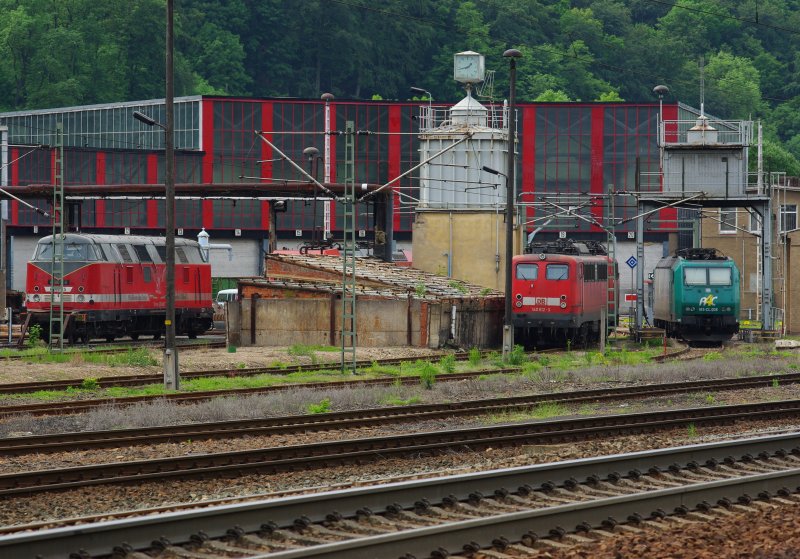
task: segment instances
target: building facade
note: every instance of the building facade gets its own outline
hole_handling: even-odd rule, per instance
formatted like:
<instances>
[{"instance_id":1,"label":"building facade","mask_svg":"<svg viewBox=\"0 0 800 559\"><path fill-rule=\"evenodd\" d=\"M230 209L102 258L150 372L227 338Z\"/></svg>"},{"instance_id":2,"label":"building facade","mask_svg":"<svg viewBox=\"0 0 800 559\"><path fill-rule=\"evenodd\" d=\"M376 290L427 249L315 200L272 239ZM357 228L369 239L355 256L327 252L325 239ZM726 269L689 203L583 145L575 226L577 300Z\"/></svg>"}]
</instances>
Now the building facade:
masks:
<instances>
[{"instance_id":1,"label":"building facade","mask_svg":"<svg viewBox=\"0 0 800 559\"><path fill-rule=\"evenodd\" d=\"M214 242L233 244L234 260L211 253L215 277L258 276L262 271L270 220L270 191L265 187L263 195L239 198L207 193L210 185L302 180L294 167L280 157L254 133L259 130L281 151L322 180L337 182L344 176L346 143L340 134L348 120L355 123L355 183L385 184L419 163L419 103L378 101L255 99L198 96L175 99L176 183L196 185L196 192L176 199L176 224L179 235L194 236L204 227ZM64 185L97 185L97 195L75 200L69 218L72 228L94 232L142 234L162 234L164 225L164 200L125 195L125 185L164 184L164 137L161 128L148 127L133 118L133 111L140 111L160 122L165 121L163 100L144 101L7 113L0 113L0 126L8 126L8 172L5 186L18 187L56 183L57 128L63 127ZM659 179L641 180L659 173L659 153L656 140L658 103L520 103L518 107L517 188L529 232L542 225L542 206L528 203L536 197L589 196L593 201L581 210L601 221L610 213L623 220L636 214L635 189L660 189ZM276 214L277 248L293 248L328 228L333 239L342 238L344 214L335 202L328 204L289 198L284 213ZM9 203L8 230L13 257L9 262L10 288L23 289L25 263L37 238L50 232L51 220L13 200ZM419 198L418 173L411 173L394 182L393 237L400 247L409 246L416 202ZM562 215L551 218L538 235L605 238L606 233L590 221ZM646 224L647 241L660 242L676 229L675 210L668 209ZM372 237L372 208L365 204L357 209L358 236L368 242ZM636 223L629 221L614 228L623 252ZM682 118L692 110L676 103L663 106L664 119ZM27 200L48 211L52 203L49 198ZM315 146L320 157L309 160L303 150Z\"/></svg>"},{"instance_id":2,"label":"building facade","mask_svg":"<svg viewBox=\"0 0 800 559\"><path fill-rule=\"evenodd\" d=\"M800 205L800 178L779 176L770 187L772 228L773 296L771 306L777 309L774 328L790 334L800 333L800 281L795 281L797 274L793 269L793 262L800 260L800 229L798 225L798 209ZM703 211L700 223L700 237L702 246L716 248L726 255L734 259L740 271L741 306L742 320L751 321L756 328L763 319L760 313L761 266L760 241L762 225L760 216L745 208L710 208Z\"/></svg>"}]
</instances>

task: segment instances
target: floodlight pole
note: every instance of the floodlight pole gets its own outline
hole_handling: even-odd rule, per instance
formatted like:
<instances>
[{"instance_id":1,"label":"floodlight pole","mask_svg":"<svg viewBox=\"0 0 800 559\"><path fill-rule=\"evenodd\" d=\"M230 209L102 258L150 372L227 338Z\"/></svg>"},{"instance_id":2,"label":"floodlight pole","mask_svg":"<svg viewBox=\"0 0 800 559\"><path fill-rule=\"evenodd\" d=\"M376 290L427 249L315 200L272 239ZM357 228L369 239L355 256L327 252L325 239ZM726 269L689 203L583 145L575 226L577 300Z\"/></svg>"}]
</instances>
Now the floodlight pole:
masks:
<instances>
[{"instance_id":1,"label":"floodlight pole","mask_svg":"<svg viewBox=\"0 0 800 559\"><path fill-rule=\"evenodd\" d=\"M503 339L503 357L509 356L513 350L514 342L514 330L512 314L512 279L513 239L513 228L515 192L515 148L516 126L515 104L516 84L516 59L522 56L521 51L514 49L508 49L503 53L503 57L509 58L510 66L510 81L508 131L508 151L506 177L506 232L505 279L505 301Z\"/></svg>"},{"instance_id":2,"label":"floodlight pole","mask_svg":"<svg viewBox=\"0 0 800 559\"><path fill-rule=\"evenodd\" d=\"M163 366L165 389L178 390L180 386L180 379L176 341L175 308L175 173L174 146L174 88L173 65L173 0L167 0L166 27L166 83L165 104L166 124L162 124L151 117L138 111L133 111L133 117L147 126L156 126L164 130L165 140L165 252L166 282L165 340Z\"/></svg>"},{"instance_id":3,"label":"floodlight pole","mask_svg":"<svg viewBox=\"0 0 800 559\"><path fill-rule=\"evenodd\" d=\"M167 286L166 299L164 370L165 388L180 389L180 382L178 356L176 344L175 303L175 178L174 129L174 85L173 62L173 30L174 0L167 0L166 43L166 84L165 107L166 116L165 139L165 192L166 266L166 282Z\"/></svg>"}]
</instances>

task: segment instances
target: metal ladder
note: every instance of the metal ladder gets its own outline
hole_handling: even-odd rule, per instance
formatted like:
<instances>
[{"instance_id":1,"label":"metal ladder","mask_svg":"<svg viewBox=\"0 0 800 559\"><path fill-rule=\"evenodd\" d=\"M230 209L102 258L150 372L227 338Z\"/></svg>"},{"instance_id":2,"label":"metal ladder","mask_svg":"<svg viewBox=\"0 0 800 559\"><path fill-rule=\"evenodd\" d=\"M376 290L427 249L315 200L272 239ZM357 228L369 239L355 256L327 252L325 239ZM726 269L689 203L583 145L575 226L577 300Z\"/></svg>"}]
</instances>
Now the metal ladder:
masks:
<instances>
[{"instance_id":1,"label":"metal ladder","mask_svg":"<svg viewBox=\"0 0 800 559\"><path fill-rule=\"evenodd\" d=\"M617 267L616 262L616 241L614 224L615 220L614 189L613 185L609 184L609 194L606 205L604 203L605 213L605 223L609 225L607 229L607 252L610 260L608 265L607 278L607 304L606 323L605 326L607 336L618 324L618 317L619 305L617 293L619 279L616 274Z\"/></svg>"},{"instance_id":2,"label":"metal ladder","mask_svg":"<svg viewBox=\"0 0 800 559\"><path fill-rule=\"evenodd\" d=\"M52 248L50 294L50 307L48 344L51 351L64 351L64 334L67 326L64 316L64 217L64 170L63 123L58 122L56 126L55 167L55 184L53 190L52 213Z\"/></svg>"},{"instance_id":3,"label":"metal ladder","mask_svg":"<svg viewBox=\"0 0 800 559\"><path fill-rule=\"evenodd\" d=\"M352 374L356 374L356 348L357 344L356 333L356 260L355 256L356 246L355 227L355 130L353 121L347 121L344 135L345 145L345 193L342 201L344 220L343 265L342 304L341 333L341 368L342 372L349 369Z\"/></svg>"}]
</instances>

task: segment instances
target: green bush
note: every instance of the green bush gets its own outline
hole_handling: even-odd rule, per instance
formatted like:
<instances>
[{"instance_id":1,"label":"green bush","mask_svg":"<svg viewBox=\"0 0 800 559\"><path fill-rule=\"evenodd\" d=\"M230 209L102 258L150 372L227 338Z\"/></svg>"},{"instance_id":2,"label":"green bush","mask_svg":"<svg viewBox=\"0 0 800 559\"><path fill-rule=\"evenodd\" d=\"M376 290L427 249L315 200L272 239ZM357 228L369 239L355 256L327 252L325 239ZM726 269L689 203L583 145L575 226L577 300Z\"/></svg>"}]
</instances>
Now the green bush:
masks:
<instances>
[{"instance_id":1,"label":"green bush","mask_svg":"<svg viewBox=\"0 0 800 559\"><path fill-rule=\"evenodd\" d=\"M28 339L31 346L38 346L42 338L42 329L40 325L35 324L28 329Z\"/></svg>"},{"instance_id":2,"label":"green bush","mask_svg":"<svg viewBox=\"0 0 800 559\"><path fill-rule=\"evenodd\" d=\"M317 414L326 413L330 411L331 402L329 398L326 398L316 404L310 404L306 407L309 414Z\"/></svg>"},{"instance_id":3,"label":"green bush","mask_svg":"<svg viewBox=\"0 0 800 559\"><path fill-rule=\"evenodd\" d=\"M527 361L528 359L523 346L519 345L515 345L511 352L508 355L506 360L508 364L513 365L521 365Z\"/></svg>"},{"instance_id":4,"label":"green bush","mask_svg":"<svg viewBox=\"0 0 800 559\"><path fill-rule=\"evenodd\" d=\"M481 360L481 353L479 349L474 347L469 350L469 362L472 366L476 366L480 364Z\"/></svg>"},{"instance_id":5,"label":"green bush","mask_svg":"<svg viewBox=\"0 0 800 559\"><path fill-rule=\"evenodd\" d=\"M82 380L81 389L88 390L93 390L99 388L99 381L95 378L86 378Z\"/></svg>"},{"instance_id":6,"label":"green bush","mask_svg":"<svg viewBox=\"0 0 800 559\"><path fill-rule=\"evenodd\" d=\"M440 359L439 364L441 368L444 373L454 373L456 366L456 360L454 354L448 354Z\"/></svg>"},{"instance_id":7,"label":"green bush","mask_svg":"<svg viewBox=\"0 0 800 559\"><path fill-rule=\"evenodd\" d=\"M420 381L423 387L429 390L433 388L435 381L437 372L435 367L431 363L426 363L422 368L419 375Z\"/></svg>"}]
</instances>

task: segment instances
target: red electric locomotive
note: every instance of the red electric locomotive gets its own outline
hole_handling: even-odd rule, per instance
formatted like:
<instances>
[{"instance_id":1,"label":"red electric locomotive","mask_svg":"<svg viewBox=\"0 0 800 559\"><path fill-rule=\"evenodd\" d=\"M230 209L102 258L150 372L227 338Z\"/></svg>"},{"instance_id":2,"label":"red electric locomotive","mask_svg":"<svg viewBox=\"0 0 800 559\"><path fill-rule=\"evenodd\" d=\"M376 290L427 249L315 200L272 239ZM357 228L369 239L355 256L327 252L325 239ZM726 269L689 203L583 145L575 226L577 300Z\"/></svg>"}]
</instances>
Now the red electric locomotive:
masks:
<instances>
[{"instance_id":1,"label":"red electric locomotive","mask_svg":"<svg viewBox=\"0 0 800 559\"><path fill-rule=\"evenodd\" d=\"M30 319L29 325L40 324L44 338L48 337L52 302L62 302L65 316L65 339L87 341L94 338L104 338L109 341L127 335L135 340L141 335L152 335L156 340L163 334L166 311L166 254L165 237L82 234L64 234L63 243L53 244L52 235L41 239L27 268L26 304ZM175 332L194 338L213 327L211 273L210 264L205 262L198 241L175 238ZM60 268L62 260L55 251L63 251L63 293L53 292L52 267Z\"/></svg>"},{"instance_id":2,"label":"red electric locomotive","mask_svg":"<svg viewBox=\"0 0 800 559\"><path fill-rule=\"evenodd\" d=\"M594 241L579 242L566 240L547 243L532 244L527 247L526 254L515 256L512 262L513 271L512 286L513 324L515 328L515 339L529 346L545 343L572 343L585 344L599 339L605 306L610 316L615 316L614 310L617 303L617 278L616 263L610 258L602 245Z\"/></svg>"}]
</instances>

